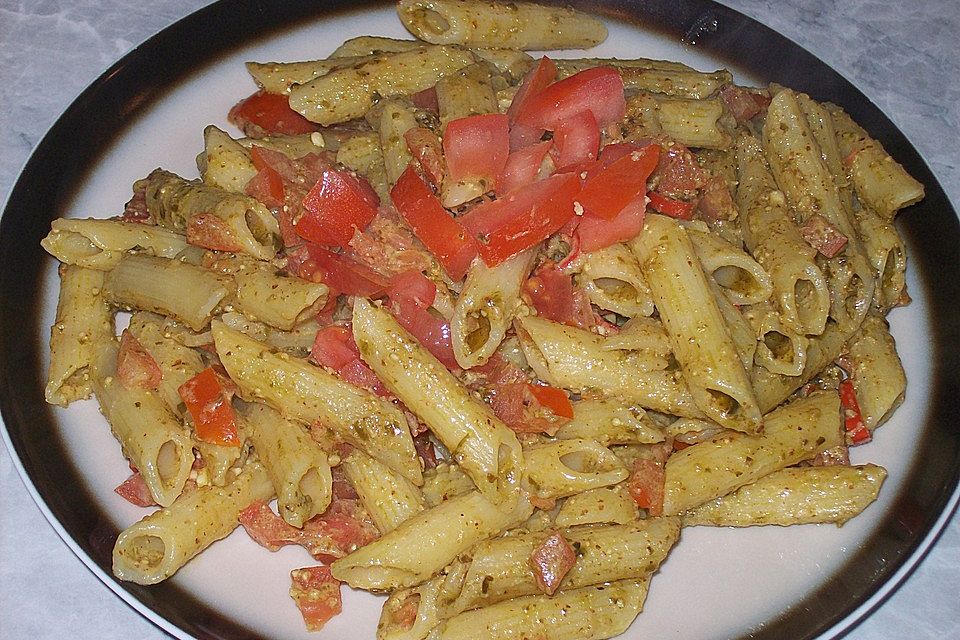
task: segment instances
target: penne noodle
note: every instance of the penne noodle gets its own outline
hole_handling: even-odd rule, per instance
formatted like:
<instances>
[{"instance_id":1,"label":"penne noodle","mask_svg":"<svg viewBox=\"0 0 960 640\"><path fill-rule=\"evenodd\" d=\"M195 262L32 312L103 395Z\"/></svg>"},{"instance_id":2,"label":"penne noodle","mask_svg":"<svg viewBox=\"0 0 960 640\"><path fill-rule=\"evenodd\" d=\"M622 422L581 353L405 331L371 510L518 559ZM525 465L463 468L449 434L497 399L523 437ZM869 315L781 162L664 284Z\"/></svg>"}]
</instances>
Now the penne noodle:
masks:
<instances>
[{"instance_id":1,"label":"penne noodle","mask_svg":"<svg viewBox=\"0 0 960 640\"><path fill-rule=\"evenodd\" d=\"M584 255L576 279L578 284L583 287L591 302L601 308L629 317L652 315L654 308L648 285L643 276L636 258L624 244L619 243Z\"/></svg>"},{"instance_id":2,"label":"penne noodle","mask_svg":"<svg viewBox=\"0 0 960 640\"><path fill-rule=\"evenodd\" d=\"M427 46L403 52L381 54L367 60L334 71L292 88L289 95L289 106L311 121L323 125L330 125L362 117L374 103L377 96L384 98L409 95L434 86L440 78L473 63L475 59L469 51L452 46Z\"/></svg>"},{"instance_id":3,"label":"penne noodle","mask_svg":"<svg viewBox=\"0 0 960 640\"><path fill-rule=\"evenodd\" d=\"M520 294L521 288L530 271L536 250L527 250L490 269L482 260L474 260L467 274L465 282L455 305L450 324L452 349L458 364L465 369L485 364L502 342L520 304Z\"/></svg>"},{"instance_id":4,"label":"penne noodle","mask_svg":"<svg viewBox=\"0 0 960 640\"><path fill-rule=\"evenodd\" d=\"M613 67L619 72L628 91L633 90L697 100L710 98L725 85L732 82L730 71L722 70L706 73L675 63L647 60L627 61L629 60L603 59L568 60L556 60L560 78L566 77L588 68L603 66Z\"/></svg>"},{"instance_id":5,"label":"penne noodle","mask_svg":"<svg viewBox=\"0 0 960 640\"><path fill-rule=\"evenodd\" d=\"M203 183L207 185L235 193L245 193L245 187L258 173L250 156L250 152L239 142L214 125L208 125L204 130L204 152L198 156L197 163Z\"/></svg>"},{"instance_id":6,"label":"penne noodle","mask_svg":"<svg viewBox=\"0 0 960 640\"><path fill-rule=\"evenodd\" d=\"M262 403L244 404L239 414L243 417L243 427L269 477L277 498L277 509L283 520L294 527L301 528L314 516L324 512L330 504L332 496L332 478L327 454L302 426L287 420L277 412Z\"/></svg>"},{"instance_id":7,"label":"penne noodle","mask_svg":"<svg viewBox=\"0 0 960 640\"><path fill-rule=\"evenodd\" d=\"M603 41L607 35L607 29L599 19L584 13L568 8L545 6L524 2L506 4L482 0L399 0L397 11L401 21L410 33L419 39L435 44L456 44L478 47L499 47L526 50L589 48Z\"/></svg>"},{"instance_id":8,"label":"penne noodle","mask_svg":"<svg viewBox=\"0 0 960 640\"><path fill-rule=\"evenodd\" d=\"M637 505L623 483L614 487L606 487L591 489L569 497L561 505L554 519L556 525L562 527L591 524L626 524L635 522L639 518ZM644 522L652 522L660 520L649 519Z\"/></svg>"},{"instance_id":9,"label":"penne noodle","mask_svg":"<svg viewBox=\"0 0 960 640\"><path fill-rule=\"evenodd\" d=\"M387 534L409 518L425 509L425 500L419 489L411 482L373 458L354 448L341 462L341 466L347 479L356 491L365 509L370 515L381 534Z\"/></svg>"},{"instance_id":10,"label":"penne noodle","mask_svg":"<svg viewBox=\"0 0 960 640\"><path fill-rule=\"evenodd\" d=\"M161 226L186 234L188 242L211 249L243 253L262 260L272 260L280 244L280 233L277 221L266 207L252 197L196 182L186 180L172 173L157 169L139 183L145 191L147 208L152 218Z\"/></svg>"},{"instance_id":11,"label":"penne noodle","mask_svg":"<svg viewBox=\"0 0 960 640\"><path fill-rule=\"evenodd\" d=\"M694 229L688 227L687 234L691 241L705 273L711 277L723 290L732 303L736 305L755 304L769 299L772 294L772 284L769 276L759 263L742 250L712 234Z\"/></svg>"},{"instance_id":12,"label":"penne noodle","mask_svg":"<svg viewBox=\"0 0 960 640\"><path fill-rule=\"evenodd\" d=\"M786 376L798 376L802 374L806 363L807 338L796 334L782 324L778 315L769 302L743 307L743 315L755 332L756 350L753 359L755 363L773 373Z\"/></svg>"},{"instance_id":13,"label":"penne noodle","mask_svg":"<svg viewBox=\"0 0 960 640\"><path fill-rule=\"evenodd\" d=\"M555 436L558 440L583 439L595 441L604 447L616 444L633 444L662 442L664 438L663 431L650 419L642 408L615 398L581 399L573 403L573 418L561 425Z\"/></svg>"},{"instance_id":14,"label":"penne noodle","mask_svg":"<svg viewBox=\"0 0 960 640\"><path fill-rule=\"evenodd\" d=\"M344 56L323 60L315 60L292 62L268 62L264 63L252 62L245 63L246 68L260 88L266 92L276 94L288 94L294 86L307 83L316 78L336 70L353 66L368 61L373 55L367 53L350 56Z\"/></svg>"},{"instance_id":15,"label":"penne noodle","mask_svg":"<svg viewBox=\"0 0 960 640\"><path fill-rule=\"evenodd\" d=\"M727 495L706 503L683 514L683 526L701 525L737 527L771 525L785 526L799 524L834 523L839 526L860 513L876 499L887 474L884 468L871 464L853 467L836 465L787 468L770 474Z\"/></svg>"},{"instance_id":16,"label":"penne noodle","mask_svg":"<svg viewBox=\"0 0 960 640\"><path fill-rule=\"evenodd\" d=\"M872 431L884 423L903 401L906 388L906 376L886 320L878 315L869 314L859 330L848 342L848 354L853 367L849 374L856 394L862 417L867 428Z\"/></svg>"},{"instance_id":17,"label":"penne noodle","mask_svg":"<svg viewBox=\"0 0 960 640\"><path fill-rule=\"evenodd\" d=\"M41 246L64 264L74 265L89 269L110 270L118 264L126 252L137 251L149 255L172 258L187 248L186 238L179 233L161 227L117 220L85 219L72 219L60 218L52 221L50 233L41 241Z\"/></svg>"},{"instance_id":18,"label":"penne noodle","mask_svg":"<svg viewBox=\"0 0 960 640\"><path fill-rule=\"evenodd\" d=\"M843 443L841 432L839 399L836 392L818 391L805 398L796 400L764 416L764 432L760 435L726 432L675 453L666 461L663 511L665 515L677 515L753 482L775 471L813 457L820 452Z\"/></svg>"},{"instance_id":19,"label":"penne noodle","mask_svg":"<svg viewBox=\"0 0 960 640\"><path fill-rule=\"evenodd\" d=\"M513 504L517 498L525 461L517 436L496 417L487 405L475 397L431 354L406 332L386 310L358 297L354 302L352 330L362 358L394 394L427 425L488 500L495 503Z\"/></svg>"},{"instance_id":20,"label":"penne noodle","mask_svg":"<svg viewBox=\"0 0 960 640\"><path fill-rule=\"evenodd\" d=\"M50 331L50 360L44 394L47 403L66 406L73 401L89 397L92 390L90 375L102 344L113 337L113 316L104 298L103 287L104 277L103 272L63 264L59 268L60 281L58 301L55 319Z\"/></svg>"},{"instance_id":21,"label":"penne noodle","mask_svg":"<svg viewBox=\"0 0 960 640\"><path fill-rule=\"evenodd\" d=\"M582 439L565 439L549 443L533 445L523 448L526 467L524 483L529 493L541 499L549 500L573 495L590 489L614 485L626 479L630 473L610 450L594 441Z\"/></svg>"},{"instance_id":22,"label":"penne noodle","mask_svg":"<svg viewBox=\"0 0 960 640\"><path fill-rule=\"evenodd\" d=\"M684 228L672 219L658 215L649 215L640 234L629 244L639 260L664 326L673 346L673 353L682 370L691 395L702 412L724 426L749 433L758 432L761 422L761 416L751 385L696 254L694 246ZM700 417L687 413L685 417Z\"/></svg>"},{"instance_id":23,"label":"penne noodle","mask_svg":"<svg viewBox=\"0 0 960 640\"><path fill-rule=\"evenodd\" d=\"M288 418L307 425L319 423L333 431L336 436L371 455L416 484L422 484L422 472L404 416L394 405L365 390L343 381L321 368L279 352L215 320L212 324L212 333L217 352L223 365L245 399L262 401Z\"/></svg>"},{"instance_id":24,"label":"penne noodle","mask_svg":"<svg viewBox=\"0 0 960 640\"><path fill-rule=\"evenodd\" d=\"M215 541L225 537L239 526L238 517L241 511L255 501L271 499L273 488L263 466L252 462L225 487L208 486L196 489L185 494L172 504L155 512L122 531L113 549L113 572L120 579L144 585L156 584L170 577L191 559Z\"/></svg>"}]
</instances>

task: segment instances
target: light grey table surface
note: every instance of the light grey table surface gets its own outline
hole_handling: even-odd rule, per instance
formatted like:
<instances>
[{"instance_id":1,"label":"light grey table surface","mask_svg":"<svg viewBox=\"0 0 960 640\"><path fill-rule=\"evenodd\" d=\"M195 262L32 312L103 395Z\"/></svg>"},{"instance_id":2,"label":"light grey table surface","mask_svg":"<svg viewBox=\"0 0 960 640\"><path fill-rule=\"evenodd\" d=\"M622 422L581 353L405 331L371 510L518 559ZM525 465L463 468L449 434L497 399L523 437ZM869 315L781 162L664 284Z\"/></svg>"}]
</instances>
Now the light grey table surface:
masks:
<instances>
[{"instance_id":1,"label":"light grey table surface","mask_svg":"<svg viewBox=\"0 0 960 640\"><path fill-rule=\"evenodd\" d=\"M803 0L724 0L729 5L775 29L816 54L860 88L903 130L932 168L956 208L960 203L960 107L960 1L936 0L912 2ZM158 2L131 0L0 0L0 196L5 199L23 163L49 126L86 85L139 42L204 4L205 0L166 0ZM0 639L153 639L167 636L123 602L88 571L56 534L29 496L5 447L0 446ZM852 640L960 638L960 518L955 514L929 555L888 601L846 637Z\"/></svg>"}]
</instances>

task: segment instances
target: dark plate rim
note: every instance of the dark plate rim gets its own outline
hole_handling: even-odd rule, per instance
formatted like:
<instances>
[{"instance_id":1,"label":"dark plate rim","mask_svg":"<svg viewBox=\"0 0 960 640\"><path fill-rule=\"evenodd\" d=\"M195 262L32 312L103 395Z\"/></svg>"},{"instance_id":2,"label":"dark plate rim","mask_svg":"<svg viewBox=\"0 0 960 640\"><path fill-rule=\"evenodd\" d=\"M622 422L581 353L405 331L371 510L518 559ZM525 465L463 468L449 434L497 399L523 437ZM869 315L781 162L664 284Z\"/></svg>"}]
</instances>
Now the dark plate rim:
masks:
<instances>
[{"instance_id":1,"label":"dark plate rim","mask_svg":"<svg viewBox=\"0 0 960 640\"><path fill-rule=\"evenodd\" d=\"M24 336L24 317L36 338L45 257L37 245L53 218L61 214L99 155L180 79L234 49L297 24L347 10L358 11L380 2L292 0L280 4L269 0L221 0L184 17L135 48L90 85L65 111L34 150L8 197L0 227L0 404L4 425L4 435L22 477L47 518L85 565L128 603L167 632L199 638L254 638L256 633L216 614L177 586L166 583L148 588L115 581L110 574L110 548L118 532L98 515L99 506L83 491L80 475L60 443L52 410L43 403L41 366L44 344ZM960 294L960 225L952 206L923 159L890 120L852 84L803 48L750 18L710 0L648 0L644 2L589 0L571 4L667 34L758 76L842 105L927 187L927 198L900 219L899 226L912 248L913 268L919 269L932 317L937 320L932 339L932 400L917 458L924 460L924 474L915 463L875 536L830 580L778 618L749 634L750 638L813 638L843 635L881 603L916 566L939 534L957 500L960 470L960 384L948 374L960 369L960 315L951 306ZM24 373L35 382L24 390Z\"/></svg>"}]
</instances>

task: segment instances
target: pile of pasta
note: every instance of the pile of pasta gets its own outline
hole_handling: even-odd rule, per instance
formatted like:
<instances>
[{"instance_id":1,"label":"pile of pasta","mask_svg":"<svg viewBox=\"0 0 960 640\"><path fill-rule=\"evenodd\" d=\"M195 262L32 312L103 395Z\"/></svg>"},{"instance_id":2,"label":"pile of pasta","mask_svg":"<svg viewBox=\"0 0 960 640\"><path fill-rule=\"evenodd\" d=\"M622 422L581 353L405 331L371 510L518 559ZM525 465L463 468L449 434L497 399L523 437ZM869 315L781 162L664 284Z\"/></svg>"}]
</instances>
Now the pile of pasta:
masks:
<instances>
[{"instance_id":1,"label":"pile of pasta","mask_svg":"<svg viewBox=\"0 0 960 640\"><path fill-rule=\"evenodd\" d=\"M311 629L339 613L341 584L387 595L377 635L382 640L477 638L606 638L623 632L641 611L649 582L686 527L844 523L874 501L887 472L875 465L850 466L847 447L866 442L902 401L906 379L883 315L906 302L904 246L892 221L898 210L923 198L923 188L841 109L783 87L739 88L727 71L701 72L679 63L650 60L534 58L524 51L587 48L607 36L603 22L570 9L456 0L400 0L398 14L416 41L361 35L319 61L247 64L259 90L230 113L246 138L207 126L197 180L158 170L134 185L134 196L117 219L56 219L42 246L62 262L46 399L60 406L94 395L135 474L117 492L153 511L121 532L114 548L114 572L120 579L150 585L168 578L203 549L240 526L267 548L301 543L321 564L294 571L291 592ZM130 314L121 336L114 330L117 313Z\"/></svg>"}]
</instances>

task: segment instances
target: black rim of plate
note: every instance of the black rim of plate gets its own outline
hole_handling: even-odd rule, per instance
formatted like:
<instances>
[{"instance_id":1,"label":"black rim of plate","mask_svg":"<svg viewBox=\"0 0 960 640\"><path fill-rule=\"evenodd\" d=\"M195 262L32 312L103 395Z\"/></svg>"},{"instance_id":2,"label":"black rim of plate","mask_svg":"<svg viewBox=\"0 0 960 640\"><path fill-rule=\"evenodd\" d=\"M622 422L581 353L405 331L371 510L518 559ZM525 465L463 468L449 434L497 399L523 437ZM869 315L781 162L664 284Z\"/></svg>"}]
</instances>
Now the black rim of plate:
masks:
<instances>
[{"instance_id":1,"label":"black rim of plate","mask_svg":"<svg viewBox=\"0 0 960 640\"><path fill-rule=\"evenodd\" d=\"M101 516L99 505L84 490L82 476L64 449L53 413L43 401L42 353L48 348L39 338L46 330L36 325L43 303L41 276L51 259L38 247L53 218L63 215L71 199L101 156L140 114L188 74L236 48L298 24L348 10L360 10L377 2L297 0L222 0L184 18L137 47L86 89L58 120L37 147L11 193L0 226L0 404L8 435L27 475L52 514L90 562L110 576L110 552L118 531ZM848 617L895 577L924 542L949 503L960 476L960 382L951 372L960 371L960 315L954 306L960 297L960 224L944 192L918 153L886 116L847 80L799 46L750 18L707 0L647 0L641 3L613 0L572 3L588 10L665 33L758 77L809 93L812 97L841 104L927 187L926 199L897 222L911 249L911 268L918 269L934 323L931 339L931 401L917 459L878 530L833 578L781 616L748 634L752 638L817 638ZM258 637L255 633L219 615L170 582L148 587L116 582L110 588L128 595L184 633L205 639Z\"/></svg>"}]
</instances>

